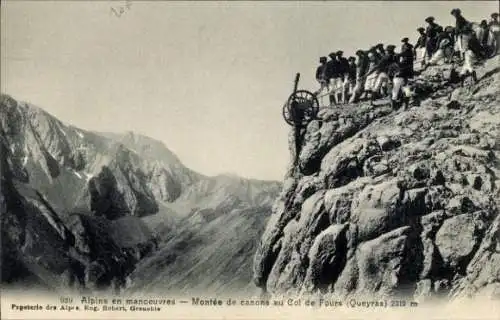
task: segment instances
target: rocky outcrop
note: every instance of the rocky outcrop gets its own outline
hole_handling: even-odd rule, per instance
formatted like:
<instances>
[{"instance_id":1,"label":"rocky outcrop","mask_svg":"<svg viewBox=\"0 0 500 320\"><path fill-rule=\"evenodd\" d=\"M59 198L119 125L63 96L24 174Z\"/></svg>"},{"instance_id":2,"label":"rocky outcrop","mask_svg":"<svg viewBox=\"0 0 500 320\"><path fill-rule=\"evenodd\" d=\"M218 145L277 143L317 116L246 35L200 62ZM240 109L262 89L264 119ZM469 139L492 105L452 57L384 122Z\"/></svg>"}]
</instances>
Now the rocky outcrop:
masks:
<instances>
[{"instance_id":1,"label":"rocky outcrop","mask_svg":"<svg viewBox=\"0 0 500 320\"><path fill-rule=\"evenodd\" d=\"M103 219L97 223L90 222L91 216L79 215L79 224L63 221L60 214L53 208L42 194L23 183L15 180L7 165L7 157L9 150L5 148L5 144L1 142L2 148L2 159L1 198L2 276L3 283L15 283L20 281L28 286L35 285L58 291L77 290L108 287L114 284L116 289L122 287L135 262L130 260L131 256L120 250L113 239L105 232L110 224L109 220ZM96 274L97 269L101 270Z\"/></svg>"},{"instance_id":2,"label":"rocky outcrop","mask_svg":"<svg viewBox=\"0 0 500 320\"><path fill-rule=\"evenodd\" d=\"M291 163L281 192L254 258L254 282L265 291L274 294L302 294L317 293L340 296L364 294L385 296L402 295L418 299L435 296L457 296L480 293L498 295L498 229L500 154L499 88L500 78L497 60L491 60L478 69L479 82L461 87L446 81L450 66L432 67L422 73L415 82L413 104L408 110L392 110L387 105L372 106L367 103L320 110L318 117L299 132L290 134Z\"/></svg>"}]
</instances>

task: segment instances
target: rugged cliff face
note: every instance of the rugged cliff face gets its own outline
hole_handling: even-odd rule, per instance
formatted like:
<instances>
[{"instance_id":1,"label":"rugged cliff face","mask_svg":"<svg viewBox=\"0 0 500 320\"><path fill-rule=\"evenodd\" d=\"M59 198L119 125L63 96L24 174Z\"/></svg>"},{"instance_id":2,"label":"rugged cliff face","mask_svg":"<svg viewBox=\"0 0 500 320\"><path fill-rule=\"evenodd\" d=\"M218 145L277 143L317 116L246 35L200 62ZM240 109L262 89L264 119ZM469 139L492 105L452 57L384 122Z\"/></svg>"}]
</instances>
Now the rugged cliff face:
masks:
<instances>
[{"instance_id":1,"label":"rugged cliff face","mask_svg":"<svg viewBox=\"0 0 500 320\"><path fill-rule=\"evenodd\" d=\"M2 95L0 103L0 156L1 180L0 197L2 244L2 280L4 284L38 285L49 289L64 290L72 288L80 290L124 289L135 278L133 287L153 289L170 281L172 290L180 287L176 283L200 287L200 284L186 266L200 265L199 271L220 266L222 256L229 264L207 278L207 285L216 281L217 276L228 280L231 275L236 287L247 286L251 279L250 267L255 244L262 233L272 204L281 186L278 182L250 180L232 176L208 177L186 168L175 155L160 142L131 132L124 134L90 132L64 124L38 107L18 101L7 95ZM219 255L214 254L225 239L231 238L227 231L230 227L239 228L238 242ZM170 258L174 254L185 258L174 263ZM153 277L169 274L162 282ZM134 272L139 262L144 273ZM239 270L240 262L248 267ZM238 243L249 250L241 251ZM237 257L239 262L231 263L233 257Z\"/></svg>"},{"instance_id":2,"label":"rugged cliff face","mask_svg":"<svg viewBox=\"0 0 500 320\"><path fill-rule=\"evenodd\" d=\"M300 133L299 152L295 153L295 134L290 135L291 164L281 192L254 258L254 283L271 294L305 294L316 293L341 296L361 294L376 295L403 295L419 298L437 296L486 295L499 297L500 289L500 217L498 213L500 202L500 100L499 93L500 79L498 59L493 59L478 69L479 82L462 87L447 82L450 66L432 67L419 76L415 90L419 100L410 109L393 111L389 106L373 106L363 103L336 109L326 108L320 111L318 120L313 121Z\"/></svg>"}]
</instances>

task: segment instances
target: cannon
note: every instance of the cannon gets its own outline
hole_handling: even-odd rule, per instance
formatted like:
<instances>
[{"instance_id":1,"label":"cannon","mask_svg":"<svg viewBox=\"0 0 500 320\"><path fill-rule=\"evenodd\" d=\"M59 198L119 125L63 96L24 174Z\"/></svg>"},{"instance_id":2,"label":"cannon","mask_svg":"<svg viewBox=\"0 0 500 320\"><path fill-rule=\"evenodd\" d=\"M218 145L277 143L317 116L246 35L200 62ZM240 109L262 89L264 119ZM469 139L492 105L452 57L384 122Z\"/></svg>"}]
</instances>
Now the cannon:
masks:
<instances>
[{"instance_id":1,"label":"cannon","mask_svg":"<svg viewBox=\"0 0 500 320\"><path fill-rule=\"evenodd\" d=\"M283 118L289 125L297 127L305 127L311 120L315 119L319 110L319 104L316 95L306 90L297 90L300 77L300 73L297 73L295 79L293 92L286 101L283 107Z\"/></svg>"}]
</instances>

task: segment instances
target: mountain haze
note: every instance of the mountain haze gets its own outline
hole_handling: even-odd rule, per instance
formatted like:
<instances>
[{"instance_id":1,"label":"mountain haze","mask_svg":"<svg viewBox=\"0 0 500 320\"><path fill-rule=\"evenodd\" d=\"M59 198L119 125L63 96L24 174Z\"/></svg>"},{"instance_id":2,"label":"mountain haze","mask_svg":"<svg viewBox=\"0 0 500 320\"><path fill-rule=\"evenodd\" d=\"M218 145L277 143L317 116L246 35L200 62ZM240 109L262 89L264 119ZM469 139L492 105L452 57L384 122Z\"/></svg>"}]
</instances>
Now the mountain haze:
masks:
<instances>
[{"instance_id":1,"label":"mountain haze","mask_svg":"<svg viewBox=\"0 0 500 320\"><path fill-rule=\"evenodd\" d=\"M122 290L129 285L138 286L130 275L139 263L153 259L162 260L165 253L171 250L185 256L190 266L203 262L205 270L220 264L220 259L212 251L202 258L191 251L207 247L227 236L232 227L240 228L239 240L245 245L258 239L281 184L275 182L251 180L229 175L210 177L190 170L162 143L151 138L134 133L101 133L80 129L63 123L40 108L17 100L7 95L2 95L0 105L0 139L2 167L2 282L14 285L26 281L57 290L72 288L80 290L109 289ZM247 286L251 279L250 268L236 273L234 268L220 270L218 277L230 271L238 286ZM161 264L179 279L189 277L184 266L171 266L167 258ZM237 254L246 264L250 263L253 251L244 252L236 250L223 256L229 261ZM209 229L215 237L210 238L202 233ZM178 252L177 242L185 243L181 253ZM193 286L204 285L190 280Z\"/></svg>"}]
</instances>

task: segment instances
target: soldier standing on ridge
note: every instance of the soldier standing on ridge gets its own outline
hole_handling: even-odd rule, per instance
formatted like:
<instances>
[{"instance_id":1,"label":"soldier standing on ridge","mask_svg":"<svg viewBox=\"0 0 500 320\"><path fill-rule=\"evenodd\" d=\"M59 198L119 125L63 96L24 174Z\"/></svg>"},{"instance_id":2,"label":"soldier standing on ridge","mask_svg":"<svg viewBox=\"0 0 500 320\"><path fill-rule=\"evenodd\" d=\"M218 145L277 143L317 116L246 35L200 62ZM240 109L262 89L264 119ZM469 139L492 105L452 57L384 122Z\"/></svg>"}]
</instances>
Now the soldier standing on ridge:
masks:
<instances>
[{"instance_id":1,"label":"soldier standing on ridge","mask_svg":"<svg viewBox=\"0 0 500 320\"><path fill-rule=\"evenodd\" d=\"M446 26L448 27L445 27L446 38L450 40L451 41L450 46L448 46L444 48L445 60L446 63L451 63L455 52L456 43L455 36L454 38L455 31L454 27L450 26Z\"/></svg>"},{"instance_id":2,"label":"soldier standing on ridge","mask_svg":"<svg viewBox=\"0 0 500 320\"><path fill-rule=\"evenodd\" d=\"M331 77L330 90L330 105L339 104L339 94L342 89L342 76L338 59L336 53L330 53L329 56L331 60L328 62L329 68L329 73Z\"/></svg>"},{"instance_id":3,"label":"soldier standing on ridge","mask_svg":"<svg viewBox=\"0 0 500 320\"><path fill-rule=\"evenodd\" d=\"M472 36L472 32L473 32L471 23L464 18L461 13L461 9L456 8L451 11L451 15L455 17L456 21L455 30L456 40L458 45L458 49L460 52L462 58L464 58L465 53L469 48L469 42Z\"/></svg>"},{"instance_id":4,"label":"soldier standing on ridge","mask_svg":"<svg viewBox=\"0 0 500 320\"><path fill-rule=\"evenodd\" d=\"M415 59L418 59L421 63L421 65L424 65L425 61L426 53L426 49L427 37L425 32L425 28L421 27L420 26L417 30L419 33L419 37L414 48L414 55ZM417 53L417 49L420 49L420 54Z\"/></svg>"},{"instance_id":5,"label":"soldier standing on ridge","mask_svg":"<svg viewBox=\"0 0 500 320\"><path fill-rule=\"evenodd\" d=\"M434 17L430 16L425 19L425 20L428 24L426 31L426 50L427 58L430 59L436 50L438 45L437 42L438 33L442 30L441 26L435 23L435 21Z\"/></svg>"},{"instance_id":6,"label":"soldier standing on ridge","mask_svg":"<svg viewBox=\"0 0 500 320\"><path fill-rule=\"evenodd\" d=\"M347 59L348 63L347 68L348 68L347 75L347 80L344 87L342 100L346 103L348 102L347 96L350 95L354 95L354 90L356 83L356 58L352 56L351 56Z\"/></svg>"},{"instance_id":7,"label":"soldier standing on ridge","mask_svg":"<svg viewBox=\"0 0 500 320\"><path fill-rule=\"evenodd\" d=\"M500 22L498 21L499 15L498 13L494 13L492 14L491 15L491 19L488 24L488 26L490 30L493 34L496 40L496 52L497 54L500 50Z\"/></svg>"},{"instance_id":8,"label":"soldier standing on ridge","mask_svg":"<svg viewBox=\"0 0 500 320\"><path fill-rule=\"evenodd\" d=\"M401 47L400 60L401 67L405 70L405 75L409 78L413 78L414 72L414 46L409 43L409 39L406 37L401 40L402 44L403 43Z\"/></svg>"},{"instance_id":9,"label":"soldier standing on ridge","mask_svg":"<svg viewBox=\"0 0 500 320\"><path fill-rule=\"evenodd\" d=\"M379 73L375 85L373 89L376 98L381 96L380 91L383 85L389 81L388 70L390 65L397 62L397 57L394 50L396 46L392 45L388 45L386 48L386 54L384 55L379 63L376 67Z\"/></svg>"},{"instance_id":10,"label":"soldier standing on ridge","mask_svg":"<svg viewBox=\"0 0 500 320\"><path fill-rule=\"evenodd\" d=\"M492 17L491 18L488 24L489 27L495 26L499 26L500 28L500 23L498 19L499 18L499 14L497 13L492 13L490 17Z\"/></svg>"},{"instance_id":11,"label":"soldier standing on ridge","mask_svg":"<svg viewBox=\"0 0 500 320\"><path fill-rule=\"evenodd\" d=\"M366 77L365 77L369 62L368 59L367 53L362 50L358 50L356 53L357 57L356 68L356 84L353 90L349 103L354 103L362 95L365 83Z\"/></svg>"},{"instance_id":12,"label":"soldier standing on ridge","mask_svg":"<svg viewBox=\"0 0 500 320\"><path fill-rule=\"evenodd\" d=\"M482 20L480 24L481 32L479 37L478 37L480 42L483 47L488 44L489 29L488 24L486 20Z\"/></svg>"},{"instance_id":13,"label":"soldier standing on ridge","mask_svg":"<svg viewBox=\"0 0 500 320\"><path fill-rule=\"evenodd\" d=\"M341 103L343 104L347 103L345 93L346 89L348 89L349 81L349 64L348 60L344 57L343 56L343 51L338 50L340 51L337 51L337 56L339 67L339 72L341 76L342 82L342 86L339 93L341 94Z\"/></svg>"},{"instance_id":14,"label":"soldier standing on ridge","mask_svg":"<svg viewBox=\"0 0 500 320\"><path fill-rule=\"evenodd\" d=\"M399 108L402 96L402 91L403 87L407 82L407 78L405 78L402 69L403 65L401 61L404 57L400 56L400 63L396 62L391 63L388 67L388 76L393 82L393 86L391 96L391 107L395 110Z\"/></svg>"},{"instance_id":15,"label":"soldier standing on ridge","mask_svg":"<svg viewBox=\"0 0 500 320\"><path fill-rule=\"evenodd\" d=\"M376 45L375 48L377 52L378 53L380 58L382 58L386 53L386 51L384 49L384 45L381 43L380 43Z\"/></svg>"},{"instance_id":16,"label":"soldier standing on ridge","mask_svg":"<svg viewBox=\"0 0 500 320\"><path fill-rule=\"evenodd\" d=\"M328 73L327 62L327 58L325 57L320 57L319 61L320 63L316 70L316 79L319 83L320 84L320 88L315 93L315 95L321 94L325 89L329 92L329 79L330 77Z\"/></svg>"},{"instance_id":17,"label":"soldier standing on ridge","mask_svg":"<svg viewBox=\"0 0 500 320\"><path fill-rule=\"evenodd\" d=\"M479 26L479 29L477 34L480 45L485 57L491 57L495 52L492 51L496 49L493 46L494 39L494 35L491 31L487 21L486 20L482 20Z\"/></svg>"},{"instance_id":18,"label":"soldier standing on ridge","mask_svg":"<svg viewBox=\"0 0 500 320\"><path fill-rule=\"evenodd\" d=\"M426 67L430 65L435 65L441 62L448 62L451 57L453 53L453 37L449 32L445 32L450 30L448 26L445 30L442 30L438 33L437 43L438 47L437 51L433 55L429 62L426 65Z\"/></svg>"},{"instance_id":19,"label":"soldier standing on ridge","mask_svg":"<svg viewBox=\"0 0 500 320\"><path fill-rule=\"evenodd\" d=\"M368 96L372 99L373 97L376 82L378 77L378 73L377 66L379 62L374 48L373 48L368 52L367 56L368 60L368 68L367 72L365 76L365 85L364 90Z\"/></svg>"}]
</instances>

